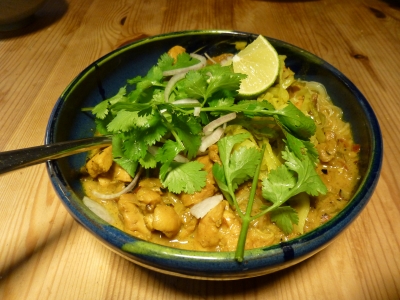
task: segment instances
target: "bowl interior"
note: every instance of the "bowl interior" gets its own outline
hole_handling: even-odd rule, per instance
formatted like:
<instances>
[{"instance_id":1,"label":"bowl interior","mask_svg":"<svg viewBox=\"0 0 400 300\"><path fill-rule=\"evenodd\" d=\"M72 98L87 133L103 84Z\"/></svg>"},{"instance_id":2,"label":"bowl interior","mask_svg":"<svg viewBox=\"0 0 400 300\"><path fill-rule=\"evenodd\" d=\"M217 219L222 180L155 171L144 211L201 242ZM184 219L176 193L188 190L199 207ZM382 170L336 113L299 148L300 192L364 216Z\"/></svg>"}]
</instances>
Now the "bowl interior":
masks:
<instances>
[{"instance_id":1,"label":"bowl interior","mask_svg":"<svg viewBox=\"0 0 400 300\"><path fill-rule=\"evenodd\" d=\"M197 277L241 278L247 276L253 276L286 267L306 258L324 247L354 220L367 203L377 183L382 162L382 141L378 122L368 102L356 87L340 72L323 60L299 48L275 39L268 38L279 53L287 56L286 63L300 79L320 82L324 84L333 102L344 110L344 119L351 123L355 142L361 145L360 164L361 179L357 192L347 207L334 219L317 229L301 237L285 243L261 249L246 251L245 263L239 264L234 261L232 253L208 253L168 248L140 241L102 222L82 205L83 192L79 180L79 168L85 163L85 153L48 163L48 170L53 184L61 199L74 218L116 252L137 263L166 273ZM93 115L80 110L84 107L92 107L101 101L112 96L125 84L127 79L146 74L148 69L156 63L159 56L175 45L180 45L186 48L188 52L206 52L211 56L227 52L236 52L235 42L242 41L251 42L258 35L240 32L216 31L196 31L172 33L149 38L127 45L112 52L96 61L79 74L65 90L56 104L49 120L45 142L50 143L93 136L95 127Z\"/></svg>"}]
</instances>

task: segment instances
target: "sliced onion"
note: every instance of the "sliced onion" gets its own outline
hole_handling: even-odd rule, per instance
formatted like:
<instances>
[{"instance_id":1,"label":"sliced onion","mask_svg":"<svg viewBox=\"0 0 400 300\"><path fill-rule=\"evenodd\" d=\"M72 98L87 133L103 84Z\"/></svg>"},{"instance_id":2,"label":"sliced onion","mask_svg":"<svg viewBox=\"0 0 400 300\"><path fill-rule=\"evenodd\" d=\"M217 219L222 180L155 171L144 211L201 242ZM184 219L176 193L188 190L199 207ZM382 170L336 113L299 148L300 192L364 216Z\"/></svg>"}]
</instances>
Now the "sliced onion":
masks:
<instances>
[{"instance_id":1,"label":"sliced onion","mask_svg":"<svg viewBox=\"0 0 400 300\"><path fill-rule=\"evenodd\" d=\"M200 102L198 100L194 99L184 98L186 99L180 99L173 102L171 103L174 104L200 104Z\"/></svg>"},{"instance_id":2,"label":"sliced onion","mask_svg":"<svg viewBox=\"0 0 400 300\"><path fill-rule=\"evenodd\" d=\"M177 74L184 73L185 73L192 70L197 70L203 68L206 64L206 59L204 56L192 53L191 52L190 56L199 60L200 62L194 65L188 67L176 69L172 70L164 71L162 75L165 76L173 76Z\"/></svg>"},{"instance_id":3,"label":"sliced onion","mask_svg":"<svg viewBox=\"0 0 400 300\"><path fill-rule=\"evenodd\" d=\"M133 179L131 183L122 190L120 192L112 194L103 194L96 191L92 191L93 195L101 199L108 200L120 197L122 195L130 191L135 187L142 172L143 168L141 167L140 166L139 170Z\"/></svg>"},{"instance_id":4,"label":"sliced onion","mask_svg":"<svg viewBox=\"0 0 400 300\"><path fill-rule=\"evenodd\" d=\"M185 163L189 162L189 159L186 157L180 154L179 154L174 157L174 161L181 163Z\"/></svg>"},{"instance_id":5,"label":"sliced onion","mask_svg":"<svg viewBox=\"0 0 400 300\"><path fill-rule=\"evenodd\" d=\"M101 205L95 201L91 199L84 195L83 202L92 212L105 221L110 224L114 223L114 219L106 209Z\"/></svg>"},{"instance_id":6,"label":"sliced onion","mask_svg":"<svg viewBox=\"0 0 400 300\"><path fill-rule=\"evenodd\" d=\"M223 200L223 196L220 194L207 198L191 207L190 212L193 216L197 218L197 219L202 218L212 209L216 206Z\"/></svg>"},{"instance_id":7,"label":"sliced onion","mask_svg":"<svg viewBox=\"0 0 400 300\"><path fill-rule=\"evenodd\" d=\"M172 77L171 78L167 84L167 85L164 92L164 101L167 102L168 102L169 98L169 96L173 88L178 81L183 79L185 77L187 72L185 72L183 73L177 74Z\"/></svg>"},{"instance_id":8,"label":"sliced onion","mask_svg":"<svg viewBox=\"0 0 400 300\"><path fill-rule=\"evenodd\" d=\"M309 81L311 82L306 82L306 84L310 89L315 91L319 94L324 97L327 97L327 93L324 85L318 82L317 82Z\"/></svg>"},{"instance_id":9,"label":"sliced onion","mask_svg":"<svg viewBox=\"0 0 400 300\"><path fill-rule=\"evenodd\" d=\"M201 152L204 152L212 145L218 142L221 137L222 137L224 133L224 129L221 127L220 127L215 130L215 131L208 135L203 137L202 142L199 148L200 153Z\"/></svg>"},{"instance_id":10,"label":"sliced onion","mask_svg":"<svg viewBox=\"0 0 400 300\"><path fill-rule=\"evenodd\" d=\"M217 62L210 57L207 53L204 53L204 54L207 58L207 59L213 63L213 64L217 64Z\"/></svg>"},{"instance_id":11,"label":"sliced onion","mask_svg":"<svg viewBox=\"0 0 400 300\"><path fill-rule=\"evenodd\" d=\"M194 107L193 115L197 117L198 116L199 116L201 111L201 107Z\"/></svg>"},{"instance_id":12,"label":"sliced onion","mask_svg":"<svg viewBox=\"0 0 400 300\"><path fill-rule=\"evenodd\" d=\"M210 134L214 131L214 129L225 123L230 121L236 118L236 114L237 113L233 112L216 119L208 124L203 128L203 132L205 135L209 135Z\"/></svg>"}]
</instances>

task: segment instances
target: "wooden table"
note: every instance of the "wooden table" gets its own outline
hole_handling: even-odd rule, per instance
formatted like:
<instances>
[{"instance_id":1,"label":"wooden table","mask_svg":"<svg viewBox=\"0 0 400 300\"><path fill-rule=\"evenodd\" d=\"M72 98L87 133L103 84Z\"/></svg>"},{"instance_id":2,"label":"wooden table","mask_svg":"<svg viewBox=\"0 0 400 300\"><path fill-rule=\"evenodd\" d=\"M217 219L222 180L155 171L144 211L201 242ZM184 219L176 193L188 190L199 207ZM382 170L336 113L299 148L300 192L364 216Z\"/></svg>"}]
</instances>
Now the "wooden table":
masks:
<instances>
[{"instance_id":1,"label":"wooden table","mask_svg":"<svg viewBox=\"0 0 400 300\"><path fill-rule=\"evenodd\" d=\"M206 0L199 2L180 0L113 1L107 0L51 0L37 12L34 23L17 31L0 33L0 151L42 144L49 115L58 97L70 81L91 62L128 41L167 32L194 29L230 29L258 33L289 42L316 54L331 63L351 79L371 103L380 121L385 147L382 174L376 190L367 207L347 231L326 249L305 262L283 271L261 277L231 282L212 282L183 279L160 274L139 267L110 252L73 220L59 200L52 187L44 165L39 165L0 176L0 299L266 299L400 299L400 187L399 183L400 155L400 83L400 4L395 0L346 0L294 1Z\"/></svg>"}]
</instances>

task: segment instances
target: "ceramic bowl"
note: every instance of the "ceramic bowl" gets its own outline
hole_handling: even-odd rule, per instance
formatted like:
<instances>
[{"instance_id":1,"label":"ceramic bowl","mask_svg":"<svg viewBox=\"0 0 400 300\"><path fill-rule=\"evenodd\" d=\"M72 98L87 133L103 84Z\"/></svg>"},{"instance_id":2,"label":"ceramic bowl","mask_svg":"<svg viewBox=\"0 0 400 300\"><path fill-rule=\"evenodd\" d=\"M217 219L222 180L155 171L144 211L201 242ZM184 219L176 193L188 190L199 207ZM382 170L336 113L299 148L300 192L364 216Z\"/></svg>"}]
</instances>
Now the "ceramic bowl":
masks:
<instances>
[{"instance_id":1,"label":"ceramic bowl","mask_svg":"<svg viewBox=\"0 0 400 300\"><path fill-rule=\"evenodd\" d=\"M72 216L91 234L112 250L127 259L141 266L163 273L190 278L228 280L252 277L274 272L291 266L308 258L324 248L352 223L368 202L376 186L380 172L382 160L382 140L378 121L368 102L354 84L335 68L320 58L293 45L274 39L268 38L279 53L287 56L286 63L301 79L321 82L326 88L334 103L343 109L345 120L351 123L356 143L361 144L360 163L361 180L352 200L336 217L315 230L295 239L268 247L246 251L243 263L235 261L233 252L206 252L181 250L153 244L133 237L103 222L89 211L82 203L83 193L79 180L79 168L85 163L85 153L49 162L47 166L52 183L61 200ZM258 35L249 33L213 30L170 33L143 39L124 46L97 60L80 73L63 92L56 104L49 120L45 140L46 144L68 140L94 136L95 123L91 114L81 112L81 107L90 107L115 94L128 78L146 74L147 70L156 63L159 56L175 45L182 45L190 52L201 49L212 56L229 51L235 51L233 43L237 41L252 41Z\"/></svg>"}]
</instances>

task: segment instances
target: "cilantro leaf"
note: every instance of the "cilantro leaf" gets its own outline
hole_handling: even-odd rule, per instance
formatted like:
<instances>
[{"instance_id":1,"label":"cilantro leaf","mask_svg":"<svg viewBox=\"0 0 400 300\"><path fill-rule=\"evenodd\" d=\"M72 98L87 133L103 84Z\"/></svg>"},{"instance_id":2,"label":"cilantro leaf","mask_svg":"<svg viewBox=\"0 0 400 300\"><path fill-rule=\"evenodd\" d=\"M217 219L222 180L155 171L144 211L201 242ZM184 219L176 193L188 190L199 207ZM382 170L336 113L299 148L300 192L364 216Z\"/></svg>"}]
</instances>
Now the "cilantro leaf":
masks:
<instances>
[{"instance_id":1,"label":"cilantro leaf","mask_svg":"<svg viewBox=\"0 0 400 300\"><path fill-rule=\"evenodd\" d=\"M160 174L163 179L162 182L163 186L167 188L172 192L178 194L182 192L186 193L191 194L202 189L205 185L206 181L207 172L201 169L205 166L203 164L197 161L190 161L192 162L184 163L173 162L168 166L168 170L162 170L164 174Z\"/></svg>"},{"instance_id":2,"label":"cilantro leaf","mask_svg":"<svg viewBox=\"0 0 400 300\"><path fill-rule=\"evenodd\" d=\"M263 181L263 197L271 202L281 204L291 196L290 192L295 186L297 181L296 178L295 173L290 171L285 165L282 165L271 171L268 175L268 179Z\"/></svg>"},{"instance_id":3,"label":"cilantro leaf","mask_svg":"<svg viewBox=\"0 0 400 300\"><path fill-rule=\"evenodd\" d=\"M146 169L155 168L157 166L157 162L155 158L151 153L147 152L143 158L139 159L140 164Z\"/></svg>"},{"instance_id":4,"label":"cilantro leaf","mask_svg":"<svg viewBox=\"0 0 400 300\"><path fill-rule=\"evenodd\" d=\"M219 140L218 143L218 147L221 160L224 166L229 166L229 163L230 155L234 146L239 143L243 142L245 140L250 137L250 134L246 133L242 133L236 135L225 137Z\"/></svg>"},{"instance_id":5,"label":"cilantro leaf","mask_svg":"<svg viewBox=\"0 0 400 300\"><path fill-rule=\"evenodd\" d=\"M270 216L272 222L275 222L278 227L286 234L290 234L293 230L293 224L298 224L299 219L296 210L289 206L281 206L271 211Z\"/></svg>"},{"instance_id":6,"label":"cilantro leaf","mask_svg":"<svg viewBox=\"0 0 400 300\"><path fill-rule=\"evenodd\" d=\"M120 102L114 104L109 107L110 109L111 110L117 112L123 110L133 112L138 111L142 111L150 109L151 111L152 107L149 103L132 103L128 101L123 101L125 102L120 101Z\"/></svg>"},{"instance_id":7,"label":"cilantro leaf","mask_svg":"<svg viewBox=\"0 0 400 300\"><path fill-rule=\"evenodd\" d=\"M292 103L289 101L287 106L279 110L279 115L276 115L275 117L280 125L287 131L299 139L306 140L310 138L315 132L316 126L314 122L311 118L307 116Z\"/></svg>"},{"instance_id":8,"label":"cilantro leaf","mask_svg":"<svg viewBox=\"0 0 400 300\"><path fill-rule=\"evenodd\" d=\"M234 205L232 197L230 193L230 189L228 185L227 180L225 176L224 167L218 163L214 163L212 167L212 172L215 180L219 188L223 194L230 204L230 205Z\"/></svg>"},{"instance_id":9,"label":"cilantro leaf","mask_svg":"<svg viewBox=\"0 0 400 300\"><path fill-rule=\"evenodd\" d=\"M174 58L169 55L167 53L163 53L158 60L157 65L159 67L163 70L168 70L173 67L174 62Z\"/></svg>"},{"instance_id":10,"label":"cilantro leaf","mask_svg":"<svg viewBox=\"0 0 400 300\"><path fill-rule=\"evenodd\" d=\"M156 125L158 126L152 126L143 130L143 139L145 143L149 146L153 145L157 142L159 142L168 131L168 129L161 123L163 122L158 122L160 123Z\"/></svg>"},{"instance_id":11,"label":"cilantro leaf","mask_svg":"<svg viewBox=\"0 0 400 300\"><path fill-rule=\"evenodd\" d=\"M156 112L153 114L147 114L143 113L143 110L139 111L127 111L123 109L118 112L113 120L109 123L107 127L108 131L116 133L121 132L127 132L134 128L154 128L162 126L160 116ZM164 130L164 134L166 130L165 128L159 128L160 130Z\"/></svg>"},{"instance_id":12,"label":"cilantro leaf","mask_svg":"<svg viewBox=\"0 0 400 300\"><path fill-rule=\"evenodd\" d=\"M144 141L144 137L143 132L139 131L140 130L137 130L129 132L129 134L124 135L122 148L123 150L123 156L126 157L131 160L138 161L140 160L138 159L144 158L147 152L148 146Z\"/></svg>"},{"instance_id":13,"label":"cilantro leaf","mask_svg":"<svg viewBox=\"0 0 400 300\"><path fill-rule=\"evenodd\" d=\"M122 102L126 100L126 86L122 87L121 87L117 93L117 94L112 97L108 99L109 103L112 105L118 102Z\"/></svg>"},{"instance_id":14,"label":"cilantro leaf","mask_svg":"<svg viewBox=\"0 0 400 300\"><path fill-rule=\"evenodd\" d=\"M117 94L110 98L103 101L98 104L92 109L92 113L96 116L96 118L104 120L105 118L108 114L110 110L110 106L111 106L119 102L123 102L126 101L126 88L125 86L120 88Z\"/></svg>"},{"instance_id":15,"label":"cilantro leaf","mask_svg":"<svg viewBox=\"0 0 400 300\"><path fill-rule=\"evenodd\" d=\"M251 136L249 133L243 133L224 137L218 141L218 149L222 165L214 164L212 171L218 185L225 194L230 196L226 198L234 203L238 210L238 206L235 200L235 195L234 193L238 186L250 178L254 177L256 169L261 160L261 154L257 149L253 148L241 147L237 150L233 151L234 146L244 141Z\"/></svg>"},{"instance_id":16,"label":"cilantro leaf","mask_svg":"<svg viewBox=\"0 0 400 300\"><path fill-rule=\"evenodd\" d=\"M217 99L209 101L208 100L208 105L211 107L221 107L225 106L226 107L233 106L235 102L235 99L231 97L229 98L225 98Z\"/></svg>"},{"instance_id":17,"label":"cilantro leaf","mask_svg":"<svg viewBox=\"0 0 400 300\"><path fill-rule=\"evenodd\" d=\"M136 88L131 91L127 96L127 98L131 103L136 102L147 102L150 100L155 89L155 87L164 87L162 69L157 66L153 66L143 78L139 76L127 81L128 83L132 85L136 84Z\"/></svg>"},{"instance_id":18,"label":"cilantro leaf","mask_svg":"<svg viewBox=\"0 0 400 300\"><path fill-rule=\"evenodd\" d=\"M114 158L114 161L121 167L133 178L135 177L138 165L138 161L134 161L124 157L119 157L121 158Z\"/></svg>"},{"instance_id":19,"label":"cilantro leaf","mask_svg":"<svg viewBox=\"0 0 400 300\"><path fill-rule=\"evenodd\" d=\"M301 192L305 192L310 195L315 196L319 194L326 194L327 189L324 183L315 170L315 166L310 159L306 158L302 160L298 159L292 152L286 151L282 151L282 156L286 161L285 165L291 170L295 171L297 173L297 177L296 192L292 194L297 194Z\"/></svg>"},{"instance_id":20,"label":"cilantro leaf","mask_svg":"<svg viewBox=\"0 0 400 300\"><path fill-rule=\"evenodd\" d=\"M110 134L110 133L107 128L108 123L111 122L111 121L113 118L112 114L107 114L107 116L103 119L97 118L95 119L96 129L97 132L103 135L107 135Z\"/></svg>"},{"instance_id":21,"label":"cilantro leaf","mask_svg":"<svg viewBox=\"0 0 400 300\"><path fill-rule=\"evenodd\" d=\"M201 137L198 133L202 132L202 127L197 121L193 119L193 117L182 115L172 115L172 121L170 124L174 130L178 134L179 138L185 147L187 154L189 160L196 156L199 148L201 144Z\"/></svg>"},{"instance_id":22,"label":"cilantro leaf","mask_svg":"<svg viewBox=\"0 0 400 300\"><path fill-rule=\"evenodd\" d=\"M96 118L100 119L104 119L107 115L109 111L109 102L108 100L104 100L98 104L93 108L92 112L96 117Z\"/></svg>"},{"instance_id":23,"label":"cilantro leaf","mask_svg":"<svg viewBox=\"0 0 400 300\"><path fill-rule=\"evenodd\" d=\"M169 140L167 140L163 145L161 148L159 148L155 156L157 161L161 162L162 163L171 162L180 152L184 150L184 149L180 144L175 141Z\"/></svg>"},{"instance_id":24,"label":"cilantro leaf","mask_svg":"<svg viewBox=\"0 0 400 300\"><path fill-rule=\"evenodd\" d=\"M286 146L286 150L282 152L283 157L286 161L285 163L269 173L268 178L264 179L262 186L262 194L264 198L272 202L273 204L272 208L278 207L288 200L289 198L302 192L305 192L311 195L315 196L319 194L325 194L327 191L326 187L315 170L313 162L307 157L300 161L292 151L291 153Z\"/></svg>"},{"instance_id":25,"label":"cilantro leaf","mask_svg":"<svg viewBox=\"0 0 400 300\"><path fill-rule=\"evenodd\" d=\"M107 127L108 131L115 133L122 131L122 132L126 132L135 127L139 126L145 122L145 117L140 117L138 116L138 112L134 111L133 112L124 110L120 110L116 115L114 119L109 123Z\"/></svg>"},{"instance_id":26,"label":"cilantro leaf","mask_svg":"<svg viewBox=\"0 0 400 300\"><path fill-rule=\"evenodd\" d=\"M253 177L256 168L258 164L258 159L260 159L260 152L255 148L247 148L246 146L242 146L231 154L230 162L229 166L230 178L232 181L234 190L236 190L238 186Z\"/></svg>"},{"instance_id":27,"label":"cilantro leaf","mask_svg":"<svg viewBox=\"0 0 400 300\"><path fill-rule=\"evenodd\" d=\"M288 147L296 156L297 158L302 159L306 156L315 164L317 164L319 159L318 153L315 147L311 142L307 141L303 141L296 138L294 136L287 132L285 132L286 139Z\"/></svg>"},{"instance_id":28,"label":"cilantro leaf","mask_svg":"<svg viewBox=\"0 0 400 300\"><path fill-rule=\"evenodd\" d=\"M170 56L166 53L162 55L158 61L157 65L162 71L166 71L173 70L181 68L189 67L198 63L199 63L199 60L190 56L190 54L183 52L176 57L176 61Z\"/></svg>"},{"instance_id":29,"label":"cilantro leaf","mask_svg":"<svg viewBox=\"0 0 400 300\"><path fill-rule=\"evenodd\" d=\"M183 90L184 91L184 95L189 98L199 99L204 98L206 97L207 87L207 83L206 79L200 72L196 71L189 71L185 77L177 86L179 90Z\"/></svg>"},{"instance_id":30,"label":"cilantro leaf","mask_svg":"<svg viewBox=\"0 0 400 300\"><path fill-rule=\"evenodd\" d=\"M202 73L209 76L208 81L207 93L206 98L207 98L217 91L222 89L225 90L232 90L237 91L240 87L241 80L245 79L247 76L243 74L233 72L232 66L222 66L218 64L215 64L202 69Z\"/></svg>"},{"instance_id":31,"label":"cilantro leaf","mask_svg":"<svg viewBox=\"0 0 400 300\"><path fill-rule=\"evenodd\" d=\"M113 135L112 138L112 154L114 159L116 158L120 158L124 156L123 149L123 137L119 135Z\"/></svg>"}]
</instances>

